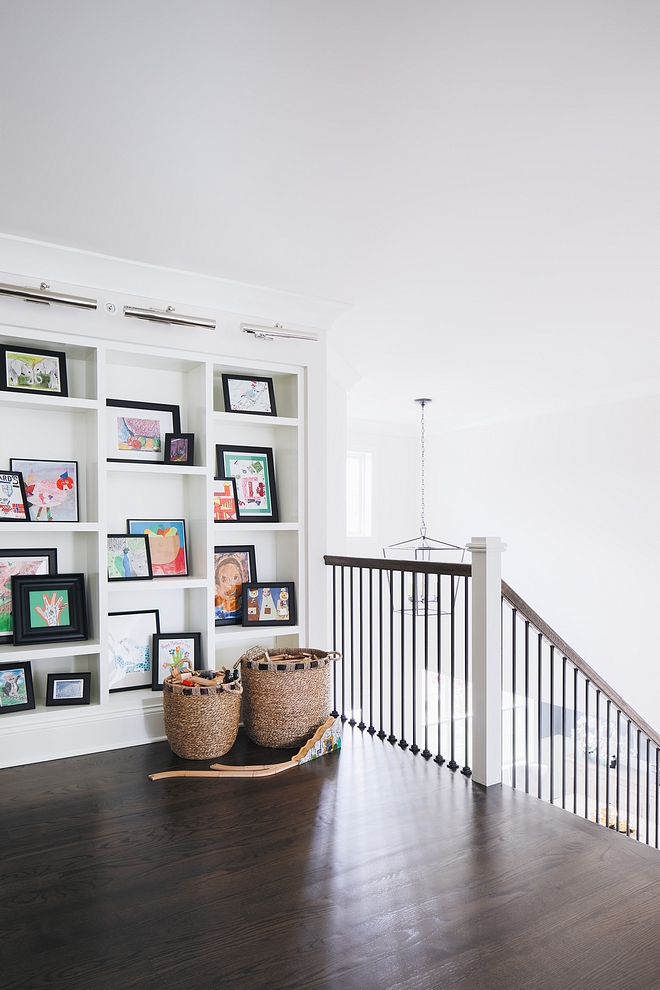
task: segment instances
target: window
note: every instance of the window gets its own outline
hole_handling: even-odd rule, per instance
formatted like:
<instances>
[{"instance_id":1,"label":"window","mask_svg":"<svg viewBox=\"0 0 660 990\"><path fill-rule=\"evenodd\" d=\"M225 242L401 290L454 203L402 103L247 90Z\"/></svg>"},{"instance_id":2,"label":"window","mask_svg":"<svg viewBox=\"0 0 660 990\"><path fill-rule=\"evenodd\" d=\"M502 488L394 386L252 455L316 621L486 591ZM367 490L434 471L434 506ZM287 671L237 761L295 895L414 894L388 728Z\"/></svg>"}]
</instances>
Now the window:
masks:
<instances>
[{"instance_id":1,"label":"window","mask_svg":"<svg viewBox=\"0 0 660 990\"><path fill-rule=\"evenodd\" d=\"M346 469L346 497L347 537L370 537L372 533L372 454L365 452L349 452L347 456Z\"/></svg>"}]
</instances>

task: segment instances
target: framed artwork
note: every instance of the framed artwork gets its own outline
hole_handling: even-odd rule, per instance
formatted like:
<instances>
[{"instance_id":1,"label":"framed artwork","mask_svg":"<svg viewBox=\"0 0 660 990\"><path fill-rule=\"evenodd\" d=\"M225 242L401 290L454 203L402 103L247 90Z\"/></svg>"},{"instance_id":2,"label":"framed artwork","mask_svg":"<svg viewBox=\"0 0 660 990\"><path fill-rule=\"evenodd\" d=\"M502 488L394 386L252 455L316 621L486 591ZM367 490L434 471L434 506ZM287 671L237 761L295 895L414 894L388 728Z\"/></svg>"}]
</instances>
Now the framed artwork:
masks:
<instances>
[{"instance_id":1,"label":"framed artwork","mask_svg":"<svg viewBox=\"0 0 660 990\"><path fill-rule=\"evenodd\" d=\"M152 574L149 537L145 534L130 535L124 534L109 534L107 538L107 575L109 581L147 580L152 578Z\"/></svg>"},{"instance_id":2,"label":"framed artwork","mask_svg":"<svg viewBox=\"0 0 660 990\"><path fill-rule=\"evenodd\" d=\"M272 448L222 444L216 446L218 474L226 478L234 478L236 483L239 521L254 521L275 522L279 521Z\"/></svg>"},{"instance_id":3,"label":"framed artwork","mask_svg":"<svg viewBox=\"0 0 660 990\"><path fill-rule=\"evenodd\" d=\"M108 613L108 657L109 689L110 693L152 687L152 637L160 632L159 614L158 610L133 611Z\"/></svg>"},{"instance_id":4,"label":"framed artwork","mask_svg":"<svg viewBox=\"0 0 660 990\"><path fill-rule=\"evenodd\" d=\"M12 577L13 641L15 645L28 645L88 639L85 588L85 576L81 573L47 575L17 575Z\"/></svg>"},{"instance_id":5,"label":"framed artwork","mask_svg":"<svg viewBox=\"0 0 660 990\"><path fill-rule=\"evenodd\" d=\"M295 625L296 618L294 586L294 582L264 583L251 581L243 586L243 609L242 622L243 626L258 626Z\"/></svg>"},{"instance_id":6,"label":"framed artwork","mask_svg":"<svg viewBox=\"0 0 660 990\"><path fill-rule=\"evenodd\" d=\"M25 492L23 480L21 472L10 472L0 473L0 521L29 521L29 508Z\"/></svg>"},{"instance_id":7,"label":"framed artwork","mask_svg":"<svg viewBox=\"0 0 660 990\"><path fill-rule=\"evenodd\" d=\"M213 505L214 509L214 522L239 522L236 490L236 484L234 478L215 478L214 483Z\"/></svg>"},{"instance_id":8,"label":"framed artwork","mask_svg":"<svg viewBox=\"0 0 660 990\"><path fill-rule=\"evenodd\" d=\"M214 603L215 625L242 624L242 615L243 586L248 582L256 580L257 576L254 544L245 546L215 546L214 551Z\"/></svg>"},{"instance_id":9,"label":"framed artwork","mask_svg":"<svg viewBox=\"0 0 660 990\"><path fill-rule=\"evenodd\" d=\"M0 714L12 711L21 711L35 709L35 703L31 667L30 662L12 661L10 662L0 663Z\"/></svg>"},{"instance_id":10,"label":"framed artwork","mask_svg":"<svg viewBox=\"0 0 660 990\"><path fill-rule=\"evenodd\" d=\"M165 450L164 463L171 464L194 465L194 433L167 433L165 436Z\"/></svg>"},{"instance_id":11,"label":"framed artwork","mask_svg":"<svg viewBox=\"0 0 660 990\"><path fill-rule=\"evenodd\" d=\"M13 641L12 599L11 580L16 575L39 576L57 573L57 552L56 548L40 549L0 549L0 643Z\"/></svg>"},{"instance_id":12,"label":"framed artwork","mask_svg":"<svg viewBox=\"0 0 660 990\"><path fill-rule=\"evenodd\" d=\"M10 469L21 473L31 521L36 522L79 522L78 461L46 460L37 460L17 458L10 458Z\"/></svg>"},{"instance_id":13,"label":"framed artwork","mask_svg":"<svg viewBox=\"0 0 660 990\"><path fill-rule=\"evenodd\" d=\"M47 673L46 706L89 705L91 696L91 672L62 673Z\"/></svg>"},{"instance_id":14,"label":"framed artwork","mask_svg":"<svg viewBox=\"0 0 660 990\"><path fill-rule=\"evenodd\" d=\"M254 415L277 416L273 383L273 379L266 377L257 377L222 373L222 380L225 411L239 413L248 413Z\"/></svg>"},{"instance_id":15,"label":"framed artwork","mask_svg":"<svg viewBox=\"0 0 660 990\"><path fill-rule=\"evenodd\" d=\"M0 346L0 360L2 371L0 378L0 389L11 392L36 393L64 396L68 395L66 356L64 352L45 350L40 348L24 350L19 347Z\"/></svg>"},{"instance_id":16,"label":"framed artwork","mask_svg":"<svg viewBox=\"0 0 660 990\"><path fill-rule=\"evenodd\" d=\"M141 402L130 402L118 399L107 399L106 439L107 443L107 460L114 462L164 463L166 433L180 435L181 428L179 407L175 405Z\"/></svg>"},{"instance_id":17,"label":"framed artwork","mask_svg":"<svg viewBox=\"0 0 660 990\"><path fill-rule=\"evenodd\" d=\"M153 671L152 690L163 690L163 679L170 674L172 667L187 660L192 670L201 670L201 632L193 633L161 634L153 635Z\"/></svg>"},{"instance_id":18,"label":"framed artwork","mask_svg":"<svg viewBox=\"0 0 660 990\"><path fill-rule=\"evenodd\" d=\"M152 577L179 577L188 575L185 529L185 520L170 520L128 519L127 524L128 534L146 535L149 540L152 573Z\"/></svg>"}]
</instances>

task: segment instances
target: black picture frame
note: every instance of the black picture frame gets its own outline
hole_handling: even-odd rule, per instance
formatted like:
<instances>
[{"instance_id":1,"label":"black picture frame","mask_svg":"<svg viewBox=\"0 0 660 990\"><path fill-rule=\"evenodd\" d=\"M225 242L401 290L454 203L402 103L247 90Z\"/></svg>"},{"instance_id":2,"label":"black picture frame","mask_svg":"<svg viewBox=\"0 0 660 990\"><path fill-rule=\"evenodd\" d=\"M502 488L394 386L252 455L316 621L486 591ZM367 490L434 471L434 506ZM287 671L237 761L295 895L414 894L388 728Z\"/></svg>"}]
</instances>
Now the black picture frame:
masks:
<instances>
[{"instance_id":1,"label":"black picture frame","mask_svg":"<svg viewBox=\"0 0 660 990\"><path fill-rule=\"evenodd\" d=\"M150 541L150 548L152 572L153 578L179 578L188 576L188 559L185 520L181 519L171 519L167 520L150 518L142 518L138 519L127 519L127 532L131 535L136 535L146 534ZM177 553L177 557L165 562L162 558L162 552L163 546L158 544L161 535L169 528L175 529L177 535L180 549ZM172 569L182 563L182 569ZM179 560L180 551L184 556ZM174 564L174 560L178 560L178 564Z\"/></svg>"},{"instance_id":2,"label":"black picture frame","mask_svg":"<svg viewBox=\"0 0 660 990\"><path fill-rule=\"evenodd\" d=\"M243 545L239 546L214 546L214 613L216 626L242 624L242 608L243 586L248 582L257 580L255 545ZM237 572L242 576L241 587L236 596L238 600L236 609L232 610L223 606L222 599L228 600L229 595L222 593L227 583L227 591L231 593L237 582L232 585L223 580L223 571L231 576L232 571ZM246 563L248 573L245 575Z\"/></svg>"},{"instance_id":3,"label":"black picture frame","mask_svg":"<svg viewBox=\"0 0 660 990\"><path fill-rule=\"evenodd\" d=\"M60 707L76 705L89 705L91 700L91 671L83 671L82 672L48 673L47 677L46 700L46 707ZM75 686L75 693L66 693L71 692Z\"/></svg>"},{"instance_id":4,"label":"black picture frame","mask_svg":"<svg viewBox=\"0 0 660 990\"><path fill-rule=\"evenodd\" d=\"M236 483L234 478L222 478L216 477L214 480L214 500L213 507L214 523L224 524L241 522L238 511L238 501L236 487ZM229 517L228 499L233 500L233 518ZM227 485L230 485L231 494L221 490Z\"/></svg>"},{"instance_id":5,"label":"black picture frame","mask_svg":"<svg viewBox=\"0 0 660 990\"><path fill-rule=\"evenodd\" d=\"M0 663L0 715L13 712L32 710L35 708L35 701L32 674L31 663L27 661L14 660Z\"/></svg>"},{"instance_id":6,"label":"black picture frame","mask_svg":"<svg viewBox=\"0 0 660 990\"><path fill-rule=\"evenodd\" d=\"M118 693L133 690L148 689L152 687L153 665L152 636L160 632L160 617L158 608L112 612L108 613L108 665L109 693ZM147 651L149 658L148 670L144 661ZM140 652L144 660L140 664Z\"/></svg>"},{"instance_id":7,"label":"black picture frame","mask_svg":"<svg viewBox=\"0 0 660 990\"><path fill-rule=\"evenodd\" d=\"M201 632L185 632L183 633L162 633L154 634L152 638L152 691L162 691L164 677L168 676L160 662L160 655L161 645L189 642L193 644L193 655L190 661L191 670L201 670Z\"/></svg>"},{"instance_id":8,"label":"black picture frame","mask_svg":"<svg viewBox=\"0 0 660 990\"><path fill-rule=\"evenodd\" d=\"M162 436L159 451L149 451L154 456L145 457L145 449L139 445L136 438L135 456L107 457L107 462L120 463L142 463L155 464L164 463L165 443L166 434L181 434L180 409L178 405L107 398L106 405L108 412L106 426L106 438L108 452L119 449L118 445L117 422L111 410L123 409L127 412L134 411L141 414L150 412L155 420L159 420L159 443ZM146 419L150 417L141 415L135 418ZM127 446L125 453L131 448Z\"/></svg>"},{"instance_id":9,"label":"black picture frame","mask_svg":"<svg viewBox=\"0 0 660 990\"><path fill-rule=\"evenodd\" d=\"M260 522L279 522L279 510L275 475L273 451L272 447L229 444L216 444L217 474L223 478L233 477L236 484L237 502L239 521ZM255 482L259 482L259 472L253 468L256 463L264 467L263 480L268 496L265 506L256 505L255 498L260 495L254 488ZM229 461L245 464L245 468L239 468L239 474L229 471Z\"/></svg>"},{"instance_id":10,"label":"black picture frame","mask_svg":"<svg viewBox=\"0 0 660 990\"><path fill-rule=\"evenodd\" d=\"M30 515L22 475L19 471L0 472L0 522L30 522ZM13 501L20 498L20 501Z\"/></svg>"},{"instance_id":11,"label":"black picture frame","mask_svg":"<svg viewBox=\"0 0 660 990\"><path fill-rule=\"evenodd\" d=\"M14 574L22 572L14 570L14 560L23 558L43 564L44 558L48 565L46 574L57 574L57 548L30 548L20 547L22 548L0 549L0 643L13 643L12 620L12 602L11 587L12 569ZM29 570L21 573L30 574ZM33 569L32 576L36 573Z\"/></svg>"},{"instance_id":12,"label":"black picture frame","mask_svg":"<svg viewBox=\"0 0 660 990\"><path fill-rule=\"evenodd\" d=\"M177 464L189 466L194 465L194 441L195 437L194 433L167 433L165 437L165 451L164 464ZM180 455L179 450L185 450L185 458Z\"/></svg>"},{"instance_id":13,"label":"black picture frame","mask_svg":"<svg viewBox=\"0 0 660 990\"><path fill-rule=\"evenodd\" d=\"M229 373L222 373L222 383L225 411L232 413L273 417L277 416L273 379L262 375L245 375ZM232 387L232 383L241 383L243 382L250 383L253 387L251 397L247 392L239 401L234 393L236 389ZM266 405L267 409L258 407Z\"/></svg>"},{"instance_id":14,"label":"black picture frame","mask_svg":"<svg viewBox=\"0 0 660 990\"><path fill-rule=\"evenodd\" d=\"M79 493L79 473L77 460L38 458L11 458L10 469L21 473L31 522L80 522ZM35 494L39 502L30 501ZM41 516L42 509L46 512L45 517Z\"/></svg>"},{"instance_id":15,"label":"black picture frame","mask_svg":"<svg viewBox=\"0 0 660 990\"><path fill-rule=\"evenodd\" d=\"M28 347L0 345L0 390L21 393L68 397L68 387L66 357L65 352L47 350L40 347ZM25 381L20 385L21 379L36 377L40 380L32 385ZM33 359L45 359L44 366L37 371L40 362ZM29 371L30 364L32 364L32 376L20 373ZM48 384L44 385L43 374L48 374ZM18 367L22 360L23 368Z\"/></svg>"},{"instance_id":16,"label":"black picture frame","mask_svg":"<svg viewBox=\"0 0 660 990\"><path fill-rule=\"evenodd\" d=\"M146 534L138 534L122 533L122 534L107 534L107 557L106 561L107 577L109 582L116 582L149 580L153 578L150 550L150 540ZM119 551L123 559L118 564L115 559ZM140 555L136 561L134 556L135 550ZM139 546L131 547L131 542L137 542ZM111 545L112 540L117 546Z\"/></svg>"},{"instance_id":17,"label":"black picture frame","mask_svg":"<svg viewBox=\"0 0 660 990\"><path fill-rule=\"evenodd\" d=\"M81 573L30 576L20 575L12 577L13 627L13 643L18 646L84 640L88 639L88 630L85 588L85 575ZM64 609L68 610L67 623L61 623L60 618ZM53 609L57 609L57 624L48 624L51 618L55 618Z\"/></svg>"},{"instance_id":18,"label":"black picture frame","mask_svg":"<svg viewBox=\"0 0 660 990\"><path fill-rule=\"evenodd\" d=\"M243 586L243 606L242 623L243 627L257 628L268 626L284 626L296 624L296 614L295 587L294 582L255 582L251 581ZM278 618L281 598L283 591L287 594L286 602L287 616ZM262 618L265 607L269 608L275 618ZM264 602L266 589L270 600L269 604ZM252 608L257 608L256 618L253 613Z\"/></svg>"}]
</instances>

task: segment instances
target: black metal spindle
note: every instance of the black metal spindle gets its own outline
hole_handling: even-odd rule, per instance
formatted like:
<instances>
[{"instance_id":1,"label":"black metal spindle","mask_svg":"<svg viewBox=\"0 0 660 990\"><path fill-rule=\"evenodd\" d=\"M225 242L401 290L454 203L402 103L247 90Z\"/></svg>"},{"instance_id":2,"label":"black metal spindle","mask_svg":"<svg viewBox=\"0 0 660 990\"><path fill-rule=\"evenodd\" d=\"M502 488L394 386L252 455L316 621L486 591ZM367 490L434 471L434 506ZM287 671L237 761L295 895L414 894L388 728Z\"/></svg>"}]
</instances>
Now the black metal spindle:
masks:
<instances>
[{"instance_id":1,"label":"black metal spindle","mask_svg":"<svg viewBox=\"0 0 660 990\"><path fill-rule=\"evenodd\" d=\"M394 732L394 709L395 705L394 688L394 584L394 571L390 571L390 627L389 631L390 663L390 682L389 686L390 696L390 734L387 738L392 745L396 743L396 736Z\"/></svg>"},{"instance_id":2,"label":"black metal spindle","mask_svg":"<svg viewBox=\"0 0 660 990\"><path fill-rule=\"evenodd\" d=\"M424 574L424 671L423 694L424 718L424 748L422 752L424 759L429 760L432 754L429 749L429 733L428 729L429 719L428 689L429 675L429 575L428 572Z\"/></svg>"},{"instance_id":3,"label":"black metal spindle","mask_svg":"<svg viewBox=\"0 0 660 990\"><path fill-rule=\"evenodd\" d=\"M441 624L442 610L442 587L441 576L439 573L436 578L437 584L437 624L436 641L437 663L437 714L438 736L437 742L438 750L437 754L433 760L440 766L445 763L445 759L442 755L442 659L443 655L442 646L442 628Z\"/></svg>"},{"instance_id":4,"label":"black metal spindle","mask_svg":"<svg viewBox=\"0 0 660 990\"><path fill-rule=\"evenodd\" d=\"M562 793L562 808L565 809L566 805L566 706L566 680L567 658L564 656L562 660L562 767L561 771Z\"/></svg>"},{"instance_id":5,"label":"black metal spindle","mask_svg":"<svg viewBox=\"0 0 660 990\"><path fill-rule=\"evenodd\" d=\"M627 751L626 766L626 835L630 836L630 774L631 752L631 720L627 718L626 735L626 747Z\"/></svg>"},{"instance_id":6,"label":"black metal spindle","mask_svg":"<svg viewBox=\"0 0 660 990\"><path fill-rule=\"evenodd\" d=\"M372 735L376 732L374 725L374 694L373 690L374 682L374 652L373 648L374 642L373 638L374 628L373 618L374 610L373 577L373 569L369 569L369 574L369 722L368 733Z\"/></svg>"},{"instance_id":7,"label":"black metal spindle","mask_svg":"<svg viewBox=\"0 0 660 990\"><path fill-rule=\"evenodd\" d=\"M549 763L550 765L550 803L554 805L554 648L552 644L550 647L550 755Z\"/></svg>"},{"instance_id":8,"label":"black metal spindle","mask_svg":"<svg viewBox=\"0 0 660 990\"><path fill-rule=\"evenodd\" d=\"M345 572L346 568L342 565L341 570L341 654L341 718L342 722L346 722L345 684L346 686L346 648L345 625L346 606L345 591Z\"/></svg>"},{"instance_id":9,"label":"black metal spindle","mask_svg":"<svg viewBox=\"0 0 660 990\"><path fill-rule=\"evenodd\" d=\"M620 832L620 745L620 724L621 712L617 709L616 727L617 735L617 745L615 765L616 793L616 831Z\"/></svg>"},{"instance_id":10,"label":"black metal spindle","mask_svg":"<svg viewBox=\"0 0 660 990\"><path fill-rule=\"evenodd\" d=\"M337 652L337 588L336 584L337 574L337 567L333 564L332 571L332 646L333 652ZM338 713L337 706L337 663L332 663L333 703L333 709L331 712L332 717L337 717Z\"/></svg>"},{"instance_id":11,"label":"black metal spindle","mask_svg":"<svg viewBox=\"0 0 660 990\"><path fill-rule=\"evenodd\" d=\"M405 577L406 571L401 571L401 618L400 629L401 671L400 676L401 688L400 692L401 714L401 737L399 741L399 746L403 749L407 748L408 744L405 738L405 706L406 694L405 690L406 668L405 634L406 630L405 625ZM414 602L413 604L413 623L414 621Z\"/></svg>"},{"instance_id":12,"label":"black metal spindle","mask_svg":"<svg viewBox=\"0 0 660 990\"><path fill-rule=\"evenodd\" d=\"M646 803L645 807L646 827L646 844L650 845L650 748L651 744L648 736L646 739L646 780L645 797Z\"/></svg>"},{"instance_id":13,"label":"black metal spindle","mask_svg":"<svg viewBox=\"0 0 660 990\"><path fill-rule=\"evenodd\" d=\"M574 712L573 723L573 813L577 815L577 792L578 788L577 773L577 718L578 696L578 669L574 666L573 691L573 708Z\"/></svg>"},{"instance_id":14,"label":"black metal spindle","mask_svg":"<svg viewBox=\"0 0 660 990\"><path fill-rule=\"evenodd\" d=\"M472 771L469 765L470 761L469 754L469 711L468 704L469 682L469 621L468 598L468 584L466 578L463 583L464 587L464 741L465 763L460 772L470 778Z\"/></svg>"},{"instance_id":15,"label":"black metal spindle","mask_svg":"<svg viewBox=\"0 0 660 990\"><path fill-rule=\"evenodd\" d=\"M584 796L585 800L584 815L585 819L588 819L589 787L589 690L590 682L588 678L585 681L585 735L584 758L585 777L584 786Z\"/></svg>"},{"instance_id":16,"label":"black metal spindle","mask_svg":"<svg viewBox=\"0 0 660 990\"><path fill-rule=\"evenodd\" d=\"M357 723L354 717L355 707L355 653L354 630L354 569L352 566L349 571L349 631L350 653L350 713L349 724L353 726Z\"/></svg>"},{"instance_id":17,"label":"black metal spindle","mask_svg":"<svg viewBox=\"0 0 660 990\"><path fill-rule=\"evenodd\" d=\"M611 701L607 698L606 715L606 730L607 728L606 743L606 819L605 823L607 828L609 828L610 802L610 774L611 764L610 755L611 747L610 743L611 737L611 726L610 722L611 710Z\"/></svg>"},{"instance_id":18,"label":"black metal spindle","mask_svg":"<svg viewBox=\"0 0 660 990\"><path fill-rule=\"evenodd\" d=\"M529 675L529 633L530 623L526 619L525 624L524 655L525 661L525 793L529 793L529 700L530 696Z\"/></svg>"},{"instance_id":19,"label":"black metal spindle","mask_svg":"<svg viewBox=\"0 0 660 990\"><path fill-rule=\"evenodd\" d=\"M600 807L600 693L600 689L596 689L596 754L595 791L596 821L599 821Z\"/></svg>"},{"instance_id":20,"label":"black metal spindle","mask_svg":"<svg viewBox=\"0 0 660 990\"><path fill-rule=\"evenodd\" d=\"M383 622L384 618L383 605L383 585L384 573L381 569L379 572L379 730L377 734L381 740L386 739L386 733L384 727L384 704L385 700L384 681L384 651L383 647L384 635L384 631Z\"/></svg>"},{"instance_id":21,"label":"black metal spindle","mask_svg":"<svg viewBox=\"0 0 660 990\"><path fill-rule=\"evenodd\" d=\"M451 595L450 618L450 760L447 764L448 768L455 771L459 766L455 759L455 580L453 575L451 575Z\"/></svg>"},{"instance_id":22,"label":"black metal spindle","mask_svg":"<svg viewBox=\"0 0 660 990\"><path fill-rule=\"evenodd\" d=\"M421 750L417 743L417 627L418 605L418 575L414 571L412 575L413 587L412 637L411 645L412 661L411 665L412 671L411 702L412 700L412 742L409 750L416 756Z\"/></svg>"},{"instance_id":23,"label":"black metal spindle","mask_svg":"<svg viewBox=\"0 0 660 990\"><path fill-rule=\"evenodd\" d=\"M366 727L364 720L364 588L364 577L363 568L359 567L359 612L360 616L359 629L359 702L360 720L357 727L363 731Z\"/></svg>"},{"instance_id":24,"label":"black metal spindle","mask_svg":"<svg viewBox=\"0 0 660 990\"><path fill-rule=\"evenodd\" d=\"M511 709L512 729L511 735L512 739L512 785L515 790L517 783L516 760L517 756L516 719L516 689L517 643L516 639L517 625L517 610L514 606L511 611L512 624L511 629L511 646L512 664L511 685L512 705Z\"/></svg>"},{"instance_id":25,"label":"black metal spindle","mask_svg":"<svg viewBox=\"0 0 660 990\"><path fill-rule=\"evenodd\" d=\"M543 637L540 631L537 636L538 640L538 653L537 660L538 664L537 679L537 783L537 796L542 799L542 706L543 684L542 672L543 664Z\"/></svg>"},{"instance_id":26,"label":"black metal spindle","mask_svg":"<svg viewBox=\"0 0 660 990\"><path fill-rule=\"evenodd\" d=\"M636 758L637 762L636 771L636 840L639 841L640 835L640 815L641 811L640 806L640 756L641 730L637 729L637 748Z\"/></svg>"}]
</instances>

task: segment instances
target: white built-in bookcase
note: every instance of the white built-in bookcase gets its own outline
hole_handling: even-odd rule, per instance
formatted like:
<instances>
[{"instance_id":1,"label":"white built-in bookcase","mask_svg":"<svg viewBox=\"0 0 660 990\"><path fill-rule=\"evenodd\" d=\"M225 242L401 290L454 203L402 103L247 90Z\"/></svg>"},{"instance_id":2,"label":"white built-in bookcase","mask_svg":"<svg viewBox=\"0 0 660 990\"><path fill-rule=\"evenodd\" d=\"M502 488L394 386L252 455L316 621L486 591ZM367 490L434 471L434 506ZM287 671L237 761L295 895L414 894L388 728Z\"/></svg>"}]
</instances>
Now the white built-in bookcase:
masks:
<instances>
[{"instance_id":1,"label":"white built-in bookcase","mask_svg":"<svg viewBox=\"0 0 660 990\"><path fill-rule=\"evenodd\" d=\"M324 490L322 416L324 363L318 357L322 343L303 342L298 349L232 335L225 354L216 336L212 352L182 348L178 333L160 334L179 346L154 345L152 328L129 334L121 324L122 339L49 329L0 324L0 343L26 347L38 345L67 353L68 398L0 392L0 469L8 468L10 457L62 459L79 461L80 522L0 522L0 547L57 547L59 572L85 572L90 634L88 641L28 647L0 644L0 662L20 657L31 662L37 704L35 711L0 713L0 767L163 739L162 694L148 689L116 693L108 690L107 617L109 612L159 608L161 632L201 631L205 668L233 664L247 647L259 643L269 646L303 645L324 635L325 603L318 595L324 586L322 573ZM297 625L259 630L214 625L213 551L215 545L255 545L258 580L295 581ZM177 404L181 411L181 430L195 434L195 466L107 462L106 455L106 398ZM212 494L216 468L216 444L222 442L273 447L280 522L214 523ZM185 518L189 576L109 584L106 575L106 533L124 532L127 518ZM278 416L273 417L225 412L221 376L224 371L273 377ZM91 706L45 708L47 673L80 670L92 671ZM318 409L310 397L310 347L314 362L314 392L320 393ZM300 356L300 364L281 362L282 354ZM309 469L310 446L317 454L312 473ZM93 326L93 317L85 314L85 327ZM309 477L313 480L310 506Z\"/></svg>"}]
</instances>

